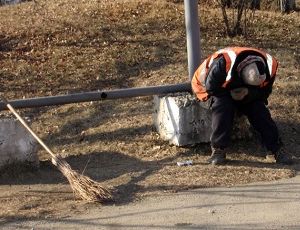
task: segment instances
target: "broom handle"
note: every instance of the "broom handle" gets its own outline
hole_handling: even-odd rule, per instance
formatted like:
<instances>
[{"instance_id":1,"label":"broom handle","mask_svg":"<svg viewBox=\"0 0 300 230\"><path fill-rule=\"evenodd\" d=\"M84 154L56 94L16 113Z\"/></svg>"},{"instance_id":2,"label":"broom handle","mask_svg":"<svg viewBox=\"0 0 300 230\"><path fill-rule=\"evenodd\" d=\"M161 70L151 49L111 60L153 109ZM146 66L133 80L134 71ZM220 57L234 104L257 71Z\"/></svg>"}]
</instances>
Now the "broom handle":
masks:
<instances>
[{"instance_id":1,"label":"broom handle","mask_svg":"<svg viewBox=\"0 0 300 230\"><path fill-rule=\"evenodd\" d=\"M22 124L32 135L40 144L52 157L55 161L57 163L58 158L56 156L44 142L39 138L27 124L25 121L16 111L9 103L6 98L2 95L1 94L1 98L4 103L5 103L8 108L16 117Z\"/></svg>"}]
</instances>

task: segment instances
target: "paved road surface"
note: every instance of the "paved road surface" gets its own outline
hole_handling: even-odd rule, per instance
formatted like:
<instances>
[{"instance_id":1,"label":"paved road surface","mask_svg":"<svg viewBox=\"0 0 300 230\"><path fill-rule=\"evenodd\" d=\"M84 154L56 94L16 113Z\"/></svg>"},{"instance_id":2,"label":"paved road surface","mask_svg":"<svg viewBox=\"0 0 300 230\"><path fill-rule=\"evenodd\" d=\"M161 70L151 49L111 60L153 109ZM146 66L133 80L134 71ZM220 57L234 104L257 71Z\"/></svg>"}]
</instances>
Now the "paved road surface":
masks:
<instances>
[{"instance_id":1,"label":"paved road surface","mask_svg":"<svg viewBox=\"0 0 300 230\"><path fill-rule=\"evenodd\" d=\"M158 229L266 229L300 229L300 175L293 178L269 183L259 183L228 188L222 188L202 189L148 198L142 201L122 206L104 206L100 208L89 210L89 213L60 220L53 220L14 222L0 227L4 229L116 229L145 229L149 230Z\"/></svg>"}]
</instances>

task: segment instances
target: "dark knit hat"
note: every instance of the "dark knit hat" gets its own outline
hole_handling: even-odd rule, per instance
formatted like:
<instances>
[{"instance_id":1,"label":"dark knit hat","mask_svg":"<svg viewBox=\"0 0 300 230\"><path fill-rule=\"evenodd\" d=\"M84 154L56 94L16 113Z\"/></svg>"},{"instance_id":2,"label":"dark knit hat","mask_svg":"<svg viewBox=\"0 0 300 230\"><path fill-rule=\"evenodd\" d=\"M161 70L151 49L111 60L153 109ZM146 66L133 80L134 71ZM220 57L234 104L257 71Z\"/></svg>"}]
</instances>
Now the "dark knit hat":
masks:
<instances>
[{"instance_id":1,"label":"dark knit hat","mask_svg":"<svg viewBox=\"0 0 300 230\"><path fill-rule=\"evenodd\" d=\"M265 66L264 60L261 57L257 56L253 56L251 55L246 58L238 65L237 70L239 74L242 78L245 83L251 85L259 85L266 79Z\"/></svg>"}]
</instances>

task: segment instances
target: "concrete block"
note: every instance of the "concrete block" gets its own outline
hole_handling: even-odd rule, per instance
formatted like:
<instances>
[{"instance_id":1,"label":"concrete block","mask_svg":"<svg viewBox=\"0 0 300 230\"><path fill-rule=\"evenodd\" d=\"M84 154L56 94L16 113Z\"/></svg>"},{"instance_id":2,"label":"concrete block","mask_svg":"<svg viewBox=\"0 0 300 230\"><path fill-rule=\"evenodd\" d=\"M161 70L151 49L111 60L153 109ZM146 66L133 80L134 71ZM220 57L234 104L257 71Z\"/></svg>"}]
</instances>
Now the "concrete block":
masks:
<instances>
[{"instance_id":1,"label":"concrete block","mask_svg":"<svg viewBox=\"0 0 300 230\"><path fill-rule=\"evenodd\" d=\"M23 163L30 164L34 166L38 167L39 161L37 154L37 143L30 133L22 126L19 121L12 119L1 119L0 122L0 168L6 165L14 163Z\"/></svg>"},{"instance_id":2,"label":"concrete block","mask_svg":"<svg viewBox=\"0 0 300 230\"><path fill-rule=\"evenodd\" d=\"M210 142L211 128L211 112L209 109L209 102L200 102L195 99L194 96L188 93L181 93L179 94L175 94L164 96L154 96L154 108L153 119L156 129L163 140L166 140L177 146L183 146L194 145L200 143L206 143ZM234 132L233 139L236 139L251 136L250 127L246 117L235 116L235 124L233 128Z\"/></svg>"},{"instance_id":3,"label":"concrete block","mask_svg":"<svg viewBox=\"0 0 300 230\"><path fill-rule=\"evenodd\" d=\"M154 96L154 112L153 116L154 124L162 139L167 140L172 144L179 146L190 145L198 143L209 142L210 135L211 131L211 111L209 110L203 105L196 100L195 100L193 96L189 94L173 94L175 95L159 96Z\"/></svg>"}]
</instances>

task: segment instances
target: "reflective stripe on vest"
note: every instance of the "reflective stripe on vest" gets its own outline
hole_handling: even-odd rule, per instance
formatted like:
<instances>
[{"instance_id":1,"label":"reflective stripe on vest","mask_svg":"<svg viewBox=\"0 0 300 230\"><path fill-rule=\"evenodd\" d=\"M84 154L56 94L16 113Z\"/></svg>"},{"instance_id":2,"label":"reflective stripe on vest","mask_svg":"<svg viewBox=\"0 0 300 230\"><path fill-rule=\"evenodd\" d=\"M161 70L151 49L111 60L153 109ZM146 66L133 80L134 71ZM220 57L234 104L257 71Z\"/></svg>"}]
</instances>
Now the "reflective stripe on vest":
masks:
<instances>
[{"instance_id":1,"label":"reflective stripe on vest","mask_svg":"<svg viewBox=\"0 0 300 230\"><path fill-rule=\"evenodd\" d=\"M255 51L259 53L264 57L267 62L267 65L269 73L271 78L275 76L277 67L277 64L275 64L276 61L270 54L262 52L258 50L254 49L243 49L238 51L240 52L234 52L234 50L227 48L228 49L223 49L217 52L224 55L225 54L227 54L229 56L230 60L230 68L228 71L226 68L227 73L226 80L226 82L230 81L232 77L232 68L235 63L237 57L240 53L248 50L251 51ZM212 62L214 60L211 60L211 64ZM226 83L225 84L226 86Z\"/></svg>"},{"instance_id":2,"label":"reflective stripe on vest","mask_svg":"<svg viewBox=\"0 0 300 230\"><path fill-rule=\"evenodd\" d=\"M226 79L222 86L225 88L232 78L232 69L236 61L237 56L241 53L246 51L254 51L260 54L266 60L269 73L271 78L275 77L278 65L277 60L267 53L254 48L240 47L229 47L220 50L216 52L205 60L199 67L196 71L192 80L192 88L194 92L199 100L204 101L208 99L208 95L205 88L205 80L207 76L209 68L210 68L214 60L222 55L224 56L226 63ZM262 83L260 87L263 87L268 84L267 80Z\"/></svg>"},{"instance_id":3,"label":"reflective stripe on vest","mask_svg":"<svg viewBox=\"0 0 300 230\"><path fill-rule=\"evenodd\" d=\"M234 51L229 48L225 48L216 52L217 55L218 53L218 57L221 54L225 55L227 54L229 58L229 59L225 57L226 63L226 73L227 71L226 81L230 81L231 78L232 68L235 62L237 55ZM210 67L211 63L212 65L213 59L211 59L209 67ZM227 62L229 61L229 63Z\"/></svg>"}]
</instances>

